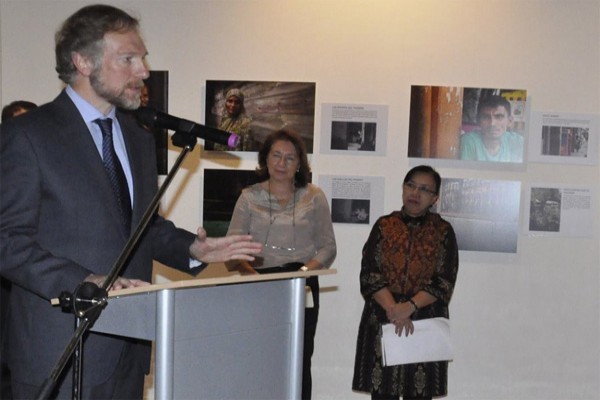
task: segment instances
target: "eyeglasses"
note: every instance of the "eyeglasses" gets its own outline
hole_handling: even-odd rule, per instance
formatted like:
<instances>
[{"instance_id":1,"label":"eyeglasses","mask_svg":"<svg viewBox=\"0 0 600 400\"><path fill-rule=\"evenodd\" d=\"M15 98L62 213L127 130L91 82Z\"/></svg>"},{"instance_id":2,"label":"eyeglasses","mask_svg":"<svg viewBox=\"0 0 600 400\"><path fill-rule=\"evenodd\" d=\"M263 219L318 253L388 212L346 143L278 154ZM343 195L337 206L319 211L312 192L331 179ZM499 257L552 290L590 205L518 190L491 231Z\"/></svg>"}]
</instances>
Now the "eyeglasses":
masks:
<instances>
[{"instance_id":1,"label":"eyeglasses","mask_svg":"<svg viewBox=\"0 0 600 400\"><path fill-rule=\"evenodd\" d=\"M270 221L269 225L263 246L268 249L292 252L296 250L296 246L295 223L291 224L293 236L293 247L289 247L277 246L269 244L267 244L271 227L277 218L277 215L270 220Z\"/></svg>"},{"instance_id":2,"label":"eyeglasses","mask_svg":"<svg viewBox=\"0 0 600 400\"><path fill-rule=\"evenodd\" d=\"M289 154L285 154L285 155L279 152L274 152L269 154L269 157L276 163L278 163L283 159L286 166L288 166L296 162L298 159L295 155Z\"/></svg>"},{"instance_id":3,"label":"eyeglasses","mask_svg":"<svg viewBox=\"0 0 600 400\"><path fill-rule=\"evenodd\" d=\"M420 194L427 195L432 195L430 196L436 195L436 192L429 189L427 186L423 185L419 185L412 181L404 182L404 186L410 189L411 190L417 190Z\"/></svg>"}]
</instances>

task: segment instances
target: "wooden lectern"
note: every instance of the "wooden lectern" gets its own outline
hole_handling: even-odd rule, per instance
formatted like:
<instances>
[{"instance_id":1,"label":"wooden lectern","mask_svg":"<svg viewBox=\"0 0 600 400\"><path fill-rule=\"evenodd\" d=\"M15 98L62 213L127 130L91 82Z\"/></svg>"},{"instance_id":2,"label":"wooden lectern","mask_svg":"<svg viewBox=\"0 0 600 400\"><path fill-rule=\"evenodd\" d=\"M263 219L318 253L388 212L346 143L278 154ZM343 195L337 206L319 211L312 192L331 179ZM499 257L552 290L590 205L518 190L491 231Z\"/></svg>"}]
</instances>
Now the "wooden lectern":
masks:
<instances>
[{"instance_id":1,"label":"wooden lectern","mask_svg":"<svg viewBox=\"0 0 600 400\"><path fill-rule=\"evenodd\" d=\"M179 281L111 292L108 304L94 325L92 331L155 341L155 396L156 400L177 399L300 399L301 392L305 291L305 281L308 276L334 274L334 270L314 271L244 276L234 275L226 277Z\"/></svg>"}]
</instances>

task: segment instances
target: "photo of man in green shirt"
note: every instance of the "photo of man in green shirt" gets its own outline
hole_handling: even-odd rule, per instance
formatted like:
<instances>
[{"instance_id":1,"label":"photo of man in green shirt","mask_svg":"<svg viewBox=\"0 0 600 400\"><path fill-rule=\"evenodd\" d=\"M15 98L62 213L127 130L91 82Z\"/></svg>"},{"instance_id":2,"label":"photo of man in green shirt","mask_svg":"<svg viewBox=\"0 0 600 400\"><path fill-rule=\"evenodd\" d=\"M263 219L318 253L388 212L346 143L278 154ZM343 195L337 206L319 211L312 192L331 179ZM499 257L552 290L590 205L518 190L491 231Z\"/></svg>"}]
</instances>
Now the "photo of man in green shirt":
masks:
<instances>
[{"instance_id":1,"label":"photo of man in green shirt","mask_svg":"<svg viewBox=\"0 0 600 400\"><path fill-rule=\"evenodd\" d=\"M463 134L460 139L460 159L465 160L488 161L501 162L522 162L524 142L523 136L510 130L513 119L511 112L511 103L503 97L494 95L481 100L478 106L477 117L479 128L471 132Z\"/></svg>"}]
</instances>

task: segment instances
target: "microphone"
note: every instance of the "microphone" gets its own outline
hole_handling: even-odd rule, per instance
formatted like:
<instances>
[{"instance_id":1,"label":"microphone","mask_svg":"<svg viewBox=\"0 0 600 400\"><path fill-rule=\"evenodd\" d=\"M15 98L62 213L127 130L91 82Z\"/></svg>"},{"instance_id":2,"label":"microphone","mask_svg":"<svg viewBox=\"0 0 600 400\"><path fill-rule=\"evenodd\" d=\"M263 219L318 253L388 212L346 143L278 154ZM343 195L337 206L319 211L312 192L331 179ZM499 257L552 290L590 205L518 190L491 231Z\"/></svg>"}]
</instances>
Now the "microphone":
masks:
<instances>
[{"instance_id":1,"label":"microphone","mask_svg":"<svg viewBox=\"0 0 600 400\"><path fill-rule=\"evenodd\" d=\"M216 143L226 145L230 148L235 148L238 144L240 139L238 135L200 124L164 113L150 107L140 107L135 112L139 120L142 124L172 130L178 132L190 133L199 138Z\"/></svg>"}]
</instances>

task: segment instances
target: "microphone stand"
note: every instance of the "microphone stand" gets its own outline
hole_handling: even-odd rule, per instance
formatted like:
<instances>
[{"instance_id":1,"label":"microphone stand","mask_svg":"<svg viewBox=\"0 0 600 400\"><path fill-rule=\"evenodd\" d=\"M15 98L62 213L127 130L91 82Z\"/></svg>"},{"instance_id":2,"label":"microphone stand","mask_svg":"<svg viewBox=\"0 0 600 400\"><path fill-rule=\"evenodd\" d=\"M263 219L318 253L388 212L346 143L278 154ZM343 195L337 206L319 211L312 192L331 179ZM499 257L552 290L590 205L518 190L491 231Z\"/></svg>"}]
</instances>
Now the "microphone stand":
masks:
<instances>
[{"instance_id":1,"label":"microphone stand","mask_svg":"<svg viewBox=\"0 0 600 400\"><path fill-rule=\"evenodd\" d=\"M107 304L108 298L108 290L118 277L125 264L154 215L159 206L159 202L179 169L185 158L198 142L196 136L189 132L176 131L171 138L173 145L183 148L174 165L148 206L142 218L138 224L134 232L129 238L106 278L100 287L90 282L83 282L79 284L73 293L62 292L59 298L59 304L65 312L73 313L76 318L76 327L74 333L59 359L53 368L50 375L45 381L36 399L41 400L48 399L69 359L73 354L73 400L80 399L82 378L83 335L89 331Z\"/></svg>"}]
</instances>

